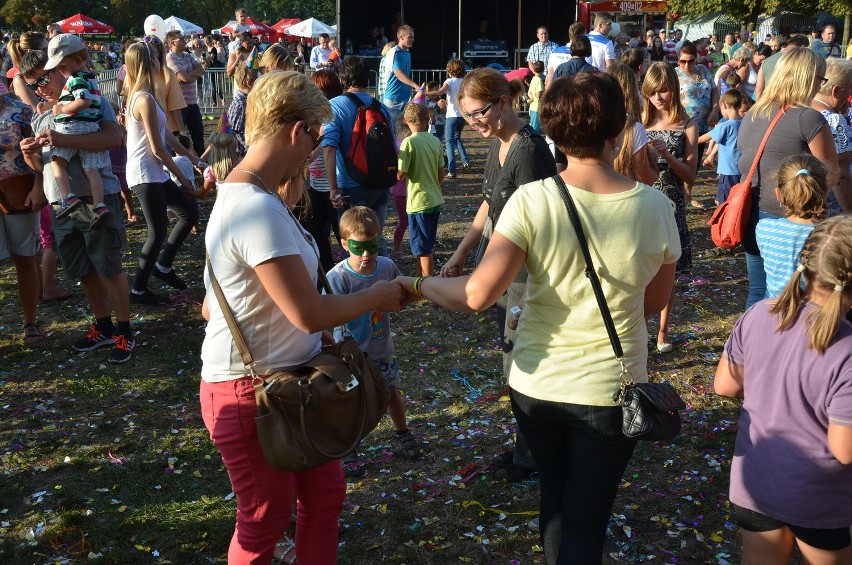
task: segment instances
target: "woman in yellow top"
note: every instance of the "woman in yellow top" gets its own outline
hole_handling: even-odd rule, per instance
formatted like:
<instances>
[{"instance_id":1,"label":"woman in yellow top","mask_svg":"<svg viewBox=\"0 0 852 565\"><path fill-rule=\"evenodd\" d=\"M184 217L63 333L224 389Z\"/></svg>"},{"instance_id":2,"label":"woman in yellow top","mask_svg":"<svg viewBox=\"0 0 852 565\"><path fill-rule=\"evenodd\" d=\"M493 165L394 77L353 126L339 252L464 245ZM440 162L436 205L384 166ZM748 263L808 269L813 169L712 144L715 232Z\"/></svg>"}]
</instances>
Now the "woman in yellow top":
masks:
<instances>
[{"instance_id":1,"label":"woman in yellow top","mask_svg":"<svg viewBox=\"0 0 852 565\"><path fill-rule=\"evenodd\" d=\"M455 311L477 311L489 307L509 286L523 265L528 271L526 299L517 330L509 377L513 413L541 472L540 527L546 563L600 563L606 528L621 477L637 442L622 435L622 410L612 400L619 387L620 366L615 357L591 286L584 274L584 259L554 177L521 186L506 203L482 260L472 275L452 278L396 279L412 298L419 294L444 307ZM569 167L560 175L577 208L625 356L624 361L638 382L647 381L647 332L644 315L662 310L670 294L680 247L672 205L660 191L620 176L613 168L627 118L622 90L613 77L595 71L555 81L546 91L539 108L543 129L569 158Z\"/></svg>"}]
</instances>

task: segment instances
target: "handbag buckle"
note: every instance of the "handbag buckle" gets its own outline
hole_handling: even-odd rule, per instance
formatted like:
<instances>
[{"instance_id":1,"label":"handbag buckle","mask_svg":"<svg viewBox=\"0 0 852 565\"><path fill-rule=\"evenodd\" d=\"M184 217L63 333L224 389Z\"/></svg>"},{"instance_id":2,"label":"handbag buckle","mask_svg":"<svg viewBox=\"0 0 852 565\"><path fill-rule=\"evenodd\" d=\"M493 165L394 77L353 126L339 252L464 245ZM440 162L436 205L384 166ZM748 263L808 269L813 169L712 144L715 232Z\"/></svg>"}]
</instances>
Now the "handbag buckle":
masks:
<instances>
[{"instance_id":1,"label":"handbag buckle","mask_svg":"<svg viewBox=\"0 0 852 565\"><path fill-rule=\"evenodd\" d=\"M621 369L619 377L620 383L619 389L613 396L613 401L619 405L623 404L625 397L627 387L635 384L635 380L632 374L626 366L623 357L620 357L616 359L619 361Z\"/></svg>"},{"instance_id":2,"label":"handbag buckle","mask_svg":"<svg viewBox=\"0 0 852 565\"><path fill-rule=\"evenodd\" d=\"M303 406L307 406L311 402L312 394L310 384L310 379L307 377L303 377L298 379L299 392L300 400Z\"/></svg>"},{"instance_id":3,"label":"handbag buckle","mask_svg":"<svg viewBox=\"0 0 852 565\"><path fill-rule=\"evenodd\" d=\"M351 380L347 383L337 383L337 386L340 391L344 393L347 393L358 387L360 383L353 373L351 376Z\"/></svg>"}]
</instances>

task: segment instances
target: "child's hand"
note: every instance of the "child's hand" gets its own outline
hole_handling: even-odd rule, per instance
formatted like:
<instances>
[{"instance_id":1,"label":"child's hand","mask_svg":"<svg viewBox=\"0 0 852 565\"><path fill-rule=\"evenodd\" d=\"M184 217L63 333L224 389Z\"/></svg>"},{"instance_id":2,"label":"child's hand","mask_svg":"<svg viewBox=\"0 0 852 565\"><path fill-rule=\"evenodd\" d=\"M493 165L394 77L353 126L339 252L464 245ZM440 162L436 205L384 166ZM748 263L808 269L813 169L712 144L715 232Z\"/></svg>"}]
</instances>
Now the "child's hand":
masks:
<instances>
[{"instance_id":1,"label":"child's hand","mask_svg":"<svg viewBox=\"0 0 852 565\"><path fill-rule=\"evenodd\" d=\"M702 161L703 166L708 167L712 167L714 163L714 159L710 156L708 156Z\"/></svg>"},{"instance_id":2,"label":"child's hand","mask_svg":"<svg viewBox=\"0 0 852 565\"><path fill-rule=\"evenodd\" d=\"M56 101L43 101L38 103L37 108L37 113L42 113L52 109L56 105Z\"/></svg>"}]
</instances>

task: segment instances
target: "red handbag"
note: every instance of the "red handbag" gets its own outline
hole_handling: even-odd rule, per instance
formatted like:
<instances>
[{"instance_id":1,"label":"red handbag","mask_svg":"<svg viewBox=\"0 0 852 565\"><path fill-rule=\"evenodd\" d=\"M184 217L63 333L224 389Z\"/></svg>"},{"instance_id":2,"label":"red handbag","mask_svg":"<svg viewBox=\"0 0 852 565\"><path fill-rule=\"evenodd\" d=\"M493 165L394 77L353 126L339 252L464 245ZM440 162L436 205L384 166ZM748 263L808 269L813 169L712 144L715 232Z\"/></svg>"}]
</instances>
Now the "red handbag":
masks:
<instances>
[{"instance_id":1,"label":"red handbag","mask_svg":"<svg viewBox=\"0 0 852 565\"><path fill-rule=\"evenodd\" d=\"M787 110L783 107L770 124L756 153L754 161L745 180L738 183L731 188L729 195L725 202L718 206L708 223L710 227L711 239L716 246L723 248L733 248L742 243L751 214L752 196L751 192L752 180L767 142L772 131L777 123Z\"/></svg>"}]
</instances>

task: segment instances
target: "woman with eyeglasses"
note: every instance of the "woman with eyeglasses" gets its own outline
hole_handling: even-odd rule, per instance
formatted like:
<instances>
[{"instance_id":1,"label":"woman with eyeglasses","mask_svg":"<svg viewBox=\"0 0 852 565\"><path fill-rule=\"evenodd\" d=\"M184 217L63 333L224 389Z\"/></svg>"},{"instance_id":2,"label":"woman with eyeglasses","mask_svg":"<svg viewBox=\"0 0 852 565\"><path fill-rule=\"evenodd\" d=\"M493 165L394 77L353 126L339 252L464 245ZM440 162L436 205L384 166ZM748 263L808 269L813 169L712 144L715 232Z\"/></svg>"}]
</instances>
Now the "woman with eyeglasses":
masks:
<instances>
[{"instance_id":1,"label":"woman with eyeglasses","mask_svg":"<svg viewBox=\"0 0 852 565\"><path fill-rule=\"evenodd\" d=\"M247 99L246 134L248 149L246 156L218 187L219 193L209 219L205 240L211 268L256 360L258 375L269 375L275 368L298 367L318 353L328 329L375 310L398 311L404 292L393 282L379 282L366 290L347 295L322 295L317 292L318 251L314 240L299 224L291 210L303 196L304 183L287 182L298 175L316 148L323 124L332 120L331 106L322 91L302 74L292 71L271 71L257 80ZM267 464L256 433L253 379L242 362L210 282L211 271L205 271L207 294L201 312L208 321L201 353L203 363L200 386L201 413L212 440L222 457L237 500L236 526L227 555L230 565L270 563L273 557L286 564L335 565L338 543L338 517L343 507L346 485L340 460L333 460L303 472L279 472ZM286 536L294 494L298 500L295 541Z\"/></svg>"},{"instance_id":2,"label":"woman with eyeglasses","mask_svg":"<svg viewBox=\"0 0 852 565\"><path fill-rule=\"evenodd\" d=\"M675 71L680 87L680 98L685 111L697 124L699 137L710 130L708 121L711 111L717 105L719 93L715 86L712 74L706 66L697 63L698 51L696 46L692 42L686 41L680 49L678 57L678 65ZM692 198L692 182L684 182L684 188L686 201L695 208L704 208L703 204ZM698 154L702 156L704 146L699 144Z\"/></svg>"},{"instance_id":3,"label":"woman with eyeglasses","mask_svg":"<svg viewBox=\"0 0 852 565\"><path fill-rule=\"evenodd\" d=\"M811 106L814 97L826 80L826 64L824 58L811 49L800 47L787 50L779 60L762 95L751 109L744 116L738 134L738 147L741 152L739 170L744 180L752 165L758 148L771 122L781 110L785 111L770 134L753 180L751 216L747 225L743 243L749 280L749 291L745 306L748 308L766 297L766 276L762 259L754 237L757 221L762 218L779 218L785 215L775 193L777 185L775 175L786 157L799 153L811 154L824 162L829 172L829 186L835 185L839 167L835 144L826 118ZM835 195L846 212L852 212L852 205L846 192L835 191Z\"/></svg>"},{"instance_id":4,"label":"woman with eyeglasses","mask_svg":"<svg viewBox=\"0 0 852 565\"><path fill-rule=\"evenodd\" d=\"M24 79L18 72L22 57L25 53L36 50L46 51L48 46L48 40L46 36L39 32L30 31L22 33L20 38L10 40L8 44L8 51L13 64L12 70L11 68L6 76L11 79L10 85L13 92L19 99L35 110L40 100L36 94L34 89L28 88Z\"/></svg>"},{"instance_id":5,"label":"woman with eyeglasses","mask_svg":"<svg viewBox=\"0 0 852 565\"><path fill-rule=\"evenodd\" d=\"M464 77L458 91L458 106L461 114L473 129L492 141L486 160L482 190L484 199L467 233L452 256L441 269L441 277L456 277L462 275L468 254L475 249L474 265L478 265L491 239L494 228L506 203L519 186L556 175L556 167L553 156L546 141L514 112L512 101L523 86L519 80L508 82L499 71L488 68L480 68L472 71ZM506 315L515 307L522 308L526 286L526 270L521 268L512 283L497 301L497 329L503 349L503 372L508 375L517 319ZM497 472L505 479L517 481L526 477L537 467L519 431L514 453L510 452L498 457L497 461L505 467Z\"/></svg>"},{"instance_id":6,"label":"woman with eyeglasses","mask_svg":"<svg viewBox=\"0 0 852 565\"><path fill-rule=\"evenodd\" d=\"M198 219L198 210L183 189L192 190L193 184L174 162L166 147L166 115L154 94L155 78L159 71L156 57L152 56L148 44L138 43L131 46L126 53L127 76L126 80L127 102L125 125L127 132L127 150L128 154L126 174L128 184L139 199L147 223L148 235L139 254L138 268L130 290L130 301L135 304L160 305L166 300L148 289L148 280L152 274L176 289L186 289L186 283L178 277L173 267L173 261L181 245ZM170 234L168 228L167 207L179 217ZM168 172L172 172L182 185L183 190L171 180Z\"/></svg>"}]
</instances>

